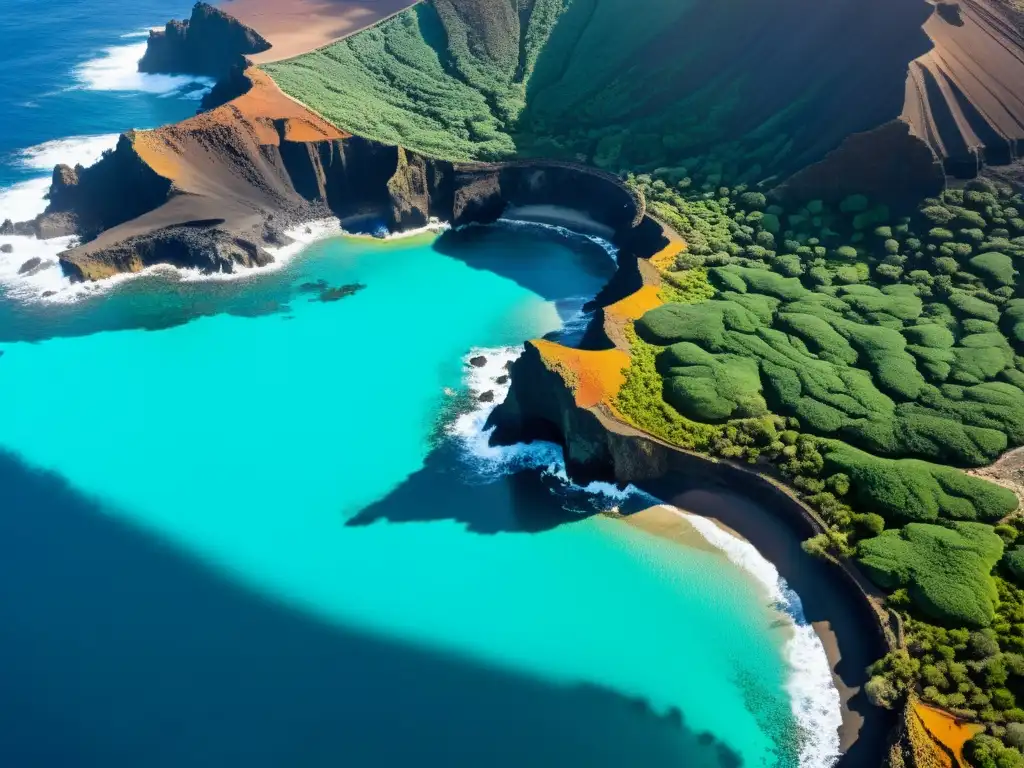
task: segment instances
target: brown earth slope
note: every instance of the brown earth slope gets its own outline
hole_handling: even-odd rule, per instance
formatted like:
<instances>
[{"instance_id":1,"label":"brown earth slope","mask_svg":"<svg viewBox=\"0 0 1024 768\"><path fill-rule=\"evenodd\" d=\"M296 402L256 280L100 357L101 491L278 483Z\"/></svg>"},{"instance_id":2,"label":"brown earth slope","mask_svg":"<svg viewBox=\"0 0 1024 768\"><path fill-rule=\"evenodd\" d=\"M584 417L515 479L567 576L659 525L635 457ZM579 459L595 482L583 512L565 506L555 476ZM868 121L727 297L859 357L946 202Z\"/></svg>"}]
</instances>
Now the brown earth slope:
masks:
<instances>
[{"instance_id":1,"label":"brown earth slope","mask_svg":"<svg viewBox=\"0 0 1024 768\"><path fill-rule=\"evenodd\" d=\"M380 21L413 5L419 0L225 0L217 5L246 25L258 31L272 45L269 50L248 57L253 63L260 64L289 58L329 44Z\"/></svg>"},{"instance_id":2,"label":"brown earth slope","mask_svg":"<svg viewBox=\"0 0 1024 768\"><path fill-rule=\"evenodd\" d=\"M955 3L940 3L923 28L934 48L911 63L906 82L906 100L901 119L944 160L967 164L967 168L954 167L947 170L971 170L969 160L972 156L989 163L1006 163L1016 156L1024 141L1024 35L1013 14L993 0L961 0Z\"/></svg>"}]
</instances>

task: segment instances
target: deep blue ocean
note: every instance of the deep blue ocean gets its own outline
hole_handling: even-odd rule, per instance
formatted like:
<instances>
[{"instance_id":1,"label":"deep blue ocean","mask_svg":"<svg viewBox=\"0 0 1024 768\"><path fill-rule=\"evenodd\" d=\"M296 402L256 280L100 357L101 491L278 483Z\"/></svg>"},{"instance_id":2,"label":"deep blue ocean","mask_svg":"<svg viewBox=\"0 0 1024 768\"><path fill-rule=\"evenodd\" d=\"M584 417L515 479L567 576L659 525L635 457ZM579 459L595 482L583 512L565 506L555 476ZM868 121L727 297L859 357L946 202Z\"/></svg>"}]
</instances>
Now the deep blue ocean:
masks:
<instances>
[{"instance_id":1,"label":"deep blue ocean","mask_svg":"<svg viewBox=\"0 0 1024 768\"><path fill-rule=\"evenodd\" d=\"M530 337L572 341L588 319L585 306L616 269L608 244L550 228L507 222L495 226L377 241L338 234L326 223L279 253L276 267L226 279L162 270L83 289L67 283L54 257L69 243L0 236L14 251L0 256L0 766L54 768L288 768L445 766L823 768L835 761L838 702L821 646L770 563L714 523L679 512L673 535L660 537L597 512L646 508L659 502L632 489L570 483L557 445L491 447L483 423L507 389L506 366ZM193 115L206 83L187 77L137 75L146 28L189 13L188 1L0 0L0 218L26 219L41 211L52 165L95 161L124 129L153 127ZM45 259L41 270L19 277L17 268L30 254ZM359 286L341 301L324 300L324 288Z\"/></svg>"}]
</instances>

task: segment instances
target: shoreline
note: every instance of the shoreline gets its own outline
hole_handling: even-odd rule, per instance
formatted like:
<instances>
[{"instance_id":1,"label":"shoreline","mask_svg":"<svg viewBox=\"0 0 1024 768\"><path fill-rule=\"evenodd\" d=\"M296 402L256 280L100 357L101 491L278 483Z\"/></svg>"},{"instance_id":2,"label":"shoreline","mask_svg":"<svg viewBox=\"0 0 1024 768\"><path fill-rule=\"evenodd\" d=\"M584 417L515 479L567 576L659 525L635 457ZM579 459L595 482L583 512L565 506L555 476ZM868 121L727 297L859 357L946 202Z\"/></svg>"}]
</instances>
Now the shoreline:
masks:
<instances>
[{"instance_id":1,"label":"shoreline","mask_svg":"<svg viewBox=\"0 0 1024 768\"><path fill-rule=\"evenodd\" d=\"M713 525L724 534L752 547L763 560L775 567L778 576L803 606L807 601L807 593L817 616L819 600L831 597L829 588L807 589L812 578L800 573L800 564L790 541L779 535L777 516L752 500L742 504L743 509L732 511L728 508L744 497L716 489L690 489L676 496L676 501L689 502L689 507L667 501L636 513L611 515L622 522L682 546L699 546L703 549L711 549L729 558L728 550L716 545L692 520L697 518ZM875 734L867 732L876 726L865 714L858 698L863 699L860 687L853 685L837 671L841 665L848 666L852 656L871 656L858 649L859 653L850 653L851 638L848 627L833 628L831 619L821 617L807 622L825 654L833 687L837 691L841 721L838 728L840 756L837 765L869 768L870 763L845 758L852 748L861 739L887 735L888 729ZM695 543L688 531L693 531L705 544ZM764 580L753 575L758 584L766 586ZM795 618L793 631L800 626ZM736 567L744 568L734 560ZM801 587L794 586L794 579Z\"/></svg>"}]
</instances>

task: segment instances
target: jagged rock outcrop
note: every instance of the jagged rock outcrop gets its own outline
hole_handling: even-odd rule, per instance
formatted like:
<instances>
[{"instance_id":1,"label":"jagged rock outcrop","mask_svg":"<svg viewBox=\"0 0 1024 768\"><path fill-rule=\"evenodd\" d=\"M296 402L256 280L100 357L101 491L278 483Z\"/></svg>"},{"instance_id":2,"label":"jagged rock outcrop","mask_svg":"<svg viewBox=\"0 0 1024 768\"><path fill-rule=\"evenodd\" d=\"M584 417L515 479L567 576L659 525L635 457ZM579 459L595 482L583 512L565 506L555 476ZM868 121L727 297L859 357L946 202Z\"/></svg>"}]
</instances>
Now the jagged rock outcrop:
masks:
<instances>
[{"instance_id":1,"label":"jagged rock outcrop","mask_svg":"<svg viewBox=\"0 0 1024 768\"><path fill-rule=\"evenodd\" d=\"M138 66L141 73L174 73L191 74L219 78L227 76L235 66L244 65L244 56L268 50L271 46L260 34L228 14L206 3L198 2L193 8L190 20L173 20L167 23L164 29L151 31L146 52Z\"/></svg>"},{"instance_id":2,"label":"jagged rock outcrop","mask_svg":"<svg viewBox=\"0 0 1024 768\"><path fill-rule=\"evenodd\" d=\"M32 222L34 233L43 239L62 235L75 234L87 239L149 211L166 201L171 189L170 181L160 176L139 157L134 145L134 131L121 136L114 150L105 154L101 161L90 167L59 165L54 168L47 210Z\"/></svg>"},{"instance_id":3,"label":"jagged rock outcrop","mask_svg":"<svg viewBox=\"0 0 1024 768\"><path fill-rule=\"evenodd\" d=\"M239 267L265 266L273 261L272 257L251 238L236 236L205 223L197 223L196 226L175 226L128 238L114 245L95 252L71 252L61 257L61 264L66 274L77 280L98 280L123 272L136 272L150 266L161 264L213 273L231 273Z\"/></svg>"}]
</instances>

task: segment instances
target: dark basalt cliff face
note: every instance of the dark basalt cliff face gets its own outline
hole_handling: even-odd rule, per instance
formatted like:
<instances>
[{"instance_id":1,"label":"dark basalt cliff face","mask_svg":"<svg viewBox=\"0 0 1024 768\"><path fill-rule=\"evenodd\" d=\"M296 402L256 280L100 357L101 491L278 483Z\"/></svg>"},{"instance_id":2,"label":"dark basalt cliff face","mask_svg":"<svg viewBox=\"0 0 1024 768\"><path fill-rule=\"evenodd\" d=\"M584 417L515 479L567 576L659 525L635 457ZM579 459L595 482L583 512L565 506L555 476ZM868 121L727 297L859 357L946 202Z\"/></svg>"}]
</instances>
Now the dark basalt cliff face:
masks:
<instances>
[{"instance_id":1,"label":"dark basalt cliff face","mask_svg":"<svg viewBox=\"0 0 1024 768\"><path fill-rule=\"evenodd\" d=\"M244 63L244 55L267 51L271 46L262 36L233 17L205 3L199 2L194 7L189 20L173 20L167 23L164 29L151 31L145 55L139 62L139 71L147 73L184 73L219 78L227 76L232 68Z\"/></svg>"},{"instance_id":2,"label":"dark basalt cliff face","mask_svg":"<svg viewBox=\"0 0 1024 768\"><path fill-rule=\"evenodd\" d=\"M559 204L579 210L618 233L630 231L643 217L643 203L615 177L573 165L524 162L501 165L454 164L358 137L296 141L286 121L275 122L276 141L254 135L240 123L225 125L210 120L208 126L170 136L166 143L181 154L159 163L181 168L181 180L173 182L155 171L145 160L153 151L136 145L152 139L126 133L113 151L91 168L56 167L47 212L24 226L41 235L77 234L87 242L60 255L63 268L75 280L94 280L163 263L210 272L230 271L236 266L259 266L273 261L266 247L282 243L281 229L301 221L331 215L346 218L370 215L382 218L393 231L425 226L432 217L458 225L493 222L510 206Z\"/></svg>"}]
</instances>

